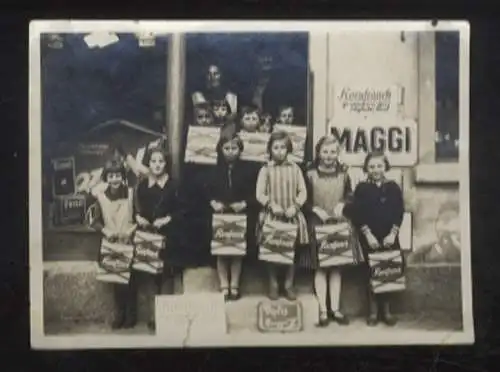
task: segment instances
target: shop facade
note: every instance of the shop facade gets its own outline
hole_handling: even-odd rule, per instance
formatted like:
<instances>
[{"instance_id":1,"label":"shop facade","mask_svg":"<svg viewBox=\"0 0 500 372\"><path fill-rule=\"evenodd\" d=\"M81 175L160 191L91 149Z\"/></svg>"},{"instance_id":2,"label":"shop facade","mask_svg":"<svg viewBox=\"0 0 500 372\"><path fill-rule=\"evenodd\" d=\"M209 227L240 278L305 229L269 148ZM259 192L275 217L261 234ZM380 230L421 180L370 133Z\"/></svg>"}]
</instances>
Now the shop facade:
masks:
<instances>
[{"instance_id":1,"label":"shop facade","mask_svg":"<svg viewBox=\"0 0 500 372\"><path fill-rule=\"evenodd\" d=\"M397 129L405 120L414 123L410 130L389 133L389 129L378 134L377 144L385 143L386 149L392 148L395 159L402 159L394 169L394 174L400 179L407 213L410 217L410 242L407 247L408 273L408 289L399 302L399 312L427 313L444 312L460 327L462 314L460 250L458 141L458 115L454 121L442 113L442 106L458 113L458 84L458 54L456 58L456 87L442 89L437 79L439 66L435 58L440 49L439 39L434 32L388 32L370 33L368 40L365 33L325 33L310 35L308 43L309 77L308 83L307 122L309 142L313 143L344 121L350 123L341 108L349 107L349 102L343 106L336 102L342 98L367 101L366 97L348 95L356 90L392 93L385 120ZM100 322L110 320L111 294L106 286L95 281L95 264L100 238L97 233L84 226L46 226L43 239L44 279L44 314L46 323L85 321ZM173 177L180 178L182 173L187 100L190 95L186 90L186 37L181 34L169 35L166 46L164 110L156 116L166 124L155 132L166 132L171 154L171 171ZM216 271L211 267L188 268L176 282L176 293L216 292L217 288ZM342 305L354 315L362 315L364 308L364 296L357 269L347 269L343 286L345 293ZM256 296L265 295L266 283L258 266L243 269L242 292ZM312 282L310 274L304 273L298 276L299 293L312 293ZM352 174L360 173L355 152L363 152L363 146L352 144ZM375 115L358 107L354 114L363 117ZM445 129L440 128L442 120L451 122ZM144 137L142 146L155 139ZM375 140L371 131L365 141ZM447 152L441 149L446 145L452 149Z\"/></svg>"}]
</instances>

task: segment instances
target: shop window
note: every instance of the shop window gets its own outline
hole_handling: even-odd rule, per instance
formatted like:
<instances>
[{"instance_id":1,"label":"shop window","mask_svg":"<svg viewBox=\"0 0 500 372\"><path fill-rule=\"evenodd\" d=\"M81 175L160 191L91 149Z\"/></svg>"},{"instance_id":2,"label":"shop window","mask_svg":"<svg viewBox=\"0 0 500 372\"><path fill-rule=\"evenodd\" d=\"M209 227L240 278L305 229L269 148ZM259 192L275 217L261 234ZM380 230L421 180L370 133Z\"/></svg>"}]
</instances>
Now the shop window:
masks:
<instances>
[{"instance_id":1,"label":"shop window","mask_svg":"<svg viewBox=\"0 0 500 372\"><path fill-rule=\"evenodd\" d=\"M155 37L149 45L134 34L117 34L117 40L101 47L88 45L86 41L87 34L75 33L73 34L44 34L41 39L42 97L42 126L45 140L58 142L77 137L96 126L109 120L122 119L156 131L162 131L165 123L165 107L167 48L167 37Z\"/></svg>"},{"instance_id":2,"label":"shop window","mask_svg":"<svg viewBox=\"0 0 500 372\"><path fill-rule=\"evenodd\" d=\"M100 182L100 173L106 159L118 148L122 154L136 157L144 147L162 137L166 130L166 100L168 49L168 35L138 35L131 33L110 33L105 37L82 33L63 34L42 34L40 47L41 55L41 81L43 181L44 200L50 207L45 210L47 220L62 225L84 225L86 221L82 217L82 209L89 208L90 189ZM129 185L134 184L134 175L130 172ZM65 171L55 171L55 163Z\"/></svg>"},{"instance_id":3,"label":"shop window","mask_svg":"<svg viewBox=\"0 0 500 372\"><path fill-rule=\"evenodd\" d=\"M437 162L457 161L459 156L459 47L459 32L455 31L446 32L442 31L435 33L435 55L436 93L436 135L435 140L436 146L435 153Z\"/></svg>"}]
</instances>

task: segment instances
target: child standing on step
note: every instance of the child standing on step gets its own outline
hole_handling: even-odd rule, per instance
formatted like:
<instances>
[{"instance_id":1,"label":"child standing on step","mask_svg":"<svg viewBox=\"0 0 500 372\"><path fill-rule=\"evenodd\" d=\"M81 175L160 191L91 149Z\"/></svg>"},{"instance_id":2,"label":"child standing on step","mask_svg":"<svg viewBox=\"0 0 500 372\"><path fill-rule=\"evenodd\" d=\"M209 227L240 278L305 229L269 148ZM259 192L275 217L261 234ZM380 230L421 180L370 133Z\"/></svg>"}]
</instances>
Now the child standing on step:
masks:
<instances>
[{"instance_id":1,"label":"child standing on step","mask_svg":"<svg viewBox=\"0 0 500 372\"><path fill-rule=\"evenodd\" d=\"M133 220L133 190L127 186L126 179L126 170L121 159L115 158L105 163L101 177L106 186L102 191L97 192L95 196L97 201L93 206L94 215L90 226L102 233L104 238L111 242L119 242L125 244L130 244L132 235L136 227ZM112 323L112 329L131 328L135 326L137 319L137 292L135 275L132 273L128 284L114 284L114 296L116 309L115 313L115 317Z\"/></svg>"},{"instance_id":2,"label":"child standing on step","mask_svg":"<svg viewBox=\"0 0 500 372\"><path fill-rule=\"evenodd\" d=\"M251 175L245 168L240 160L240 156L243 150L244 146L242 141L234 130L228 130L223 132L216 148L217 156L217 165L212 174L208 187L207 194L210 205L214 213L223 213L246 214L249 210L252 203L254 184L255 180L251 180ZM226 300L236 300L240 298L240 280L243 256L217 256L217 270L220 283L220 288ZM248 232L246 235L248 240Z\"/></svg>"},{"instance_id":3,"label":"child standing on step","mask_svg":"<svg viewBox=\"0 0 500 372\"><path fill-rule=\"evenodd\" d=\"M344 210L352 195L351 182L347 170L347 166L339 161L340 144L337 139L331 136L325 136L320 139L315 148L315 157L313 166L307 173L307 177L309 192L308 214L311 222L312 238L313 243L311 248L316 252L314 265L315 269L314 285L319 307L319 326L326 326L330 319L342 325L349 325L349 320L340 310L341 280L341 267L319 267L314 227L318 224L322 224L333 218L337 220L344 220ZM359 251L353 252L354 260L358 259L361 255ZM357 249L358 245L353 243L353 250Z\"/></svg>"},{"instance_id":4,"label":"child standing on step","mask_svg":"<svg viewBox=\"0 0 500 372\"><path fill-rule=\"evenodd\" d=\"M305 204L307 197L307 189L302 171L298 165L288 159L288 155L294 150L289 134L283 131L277 131L272 133L267 145L267 151L271 160L262 167L257 178L256 193L257 200L264 209L260 217L261 223L268 218L288 222L293 222L297 224L298 231L295 249L295 264L306 267L311 264L311 251L309 247L309 239L306 219L301 209ZM279 297L278 264L268 263L269 279L269 297L274 300ZM285 296L290 300L296 300L296 295L294 287L295 265L290 265L286 270L284 285Z\"/></svg>"},{"instance_id":5,"label":"child standing on step","mask_svg":"<svg viewBox=\"0 0 500 372\"><path fill-rule=\"evenodd\" d=\"M182 238L182 225L179 221L183 210L180 200L177 182L170 178L167 169L167 155L164 146L151 147L146 154L145 161L149 168L148 176L143 178L136 186L136 210L135 219L140 229L153 231L166 237L166 247L162 251L164 264L162 273L154 276L155 282L155 295L163 294L163 282L165 278L169 288L165 292L165 294L174 294L174 276L183 265L180 246ZM155 330L154 311L152 311L148 326L151 330Z\"/></svg>"},{"instance_id":6,"label":"child standing on step","mask_svg":"<svg viewBox=\"0 0 500 372\"><path fill-rule=\"evenodd\" d=\"M353 202L350 213L353 223L361 232L359 238L365 261L369 265L368 254L373 252L401 250L399 239L399 230L403 220L404 212L404 203L401 189L395 182L387 179L385 175L390 168L389 161L383 153L374 152L367 155L365 159L363 169L367 176L367 180L359 183L355 190ZM368 284L369 314L367 320L368 326L375 326L381 318L387 325L394 326L397 320L390 312L391 293L376 294Z\"/></svg>"}]
</instances>

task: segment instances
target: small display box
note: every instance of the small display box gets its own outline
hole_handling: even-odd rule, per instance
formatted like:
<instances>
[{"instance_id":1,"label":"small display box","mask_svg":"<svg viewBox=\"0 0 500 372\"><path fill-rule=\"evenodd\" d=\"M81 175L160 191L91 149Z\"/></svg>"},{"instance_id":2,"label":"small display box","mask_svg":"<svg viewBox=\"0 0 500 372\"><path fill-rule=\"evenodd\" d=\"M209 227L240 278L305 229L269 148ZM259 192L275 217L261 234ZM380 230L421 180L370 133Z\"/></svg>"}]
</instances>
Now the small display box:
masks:
<instances>
[{"instance_id":1,"label":"small display box","mask_svg":"<svg viewBox=\"0 0 500 372\"><path fill-rule=\"evenodd\" d=\"M286 333L299 332L303 330L303 311L302 304L298 301L293 302L283 301L263 301L258 304L257 314L258 324L258 331L266 333Z\"/></svg>"},{"instance_id":2,"label":"small display box","mask_svg":"<svg viewBox=\"0 0 500 372\"><path fill-rule=\"evenodd\" d=\"M83 195L70 195L68 196L60 196L55 199L55 212L53 221L55 226L82 225L85 223L86 207L86 197Z\"/></svg>"},{"instance_id":3,"label":"small display box","mask_svg":"<svg viewBox=\"0 0 500 372\"><path fill-rule=\"evenodd\" d=\"M75 194L75 161L73 157L66 158L57 158L52 160L52 193L55 198L63 196L66 196Z\"/></svg>"}]
</instances>

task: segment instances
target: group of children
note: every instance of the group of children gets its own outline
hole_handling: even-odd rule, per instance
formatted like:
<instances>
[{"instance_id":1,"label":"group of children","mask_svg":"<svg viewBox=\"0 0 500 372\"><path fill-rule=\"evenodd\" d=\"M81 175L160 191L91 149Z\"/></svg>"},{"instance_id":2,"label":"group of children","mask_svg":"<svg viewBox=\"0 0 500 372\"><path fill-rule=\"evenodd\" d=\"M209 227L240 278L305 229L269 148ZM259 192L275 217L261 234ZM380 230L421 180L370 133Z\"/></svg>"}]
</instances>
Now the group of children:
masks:
<instances>
[{"instance_id":1,"label":"group of children","mask_svg":"<svg viewBox=\"0 0 500 372\"><path fill-rule=\"evenodd\" d=\"M349 324L348 318L340 311L341 269L337 267L323 268L319 266L317 241L314 232L315 226L332 218L349 220L354 228L357 244L352 244L354 261L366 266L369 309L367 322L371 327L381 320L392 326L396 321L390 310L390 295L374 295L368 283L368 254L375 251L399 249L398 234L404 211L402 193L398 185L384 176L390 166L384 153L368 153L363 168L368 178L352 189L346 166L339 161L340 145L334 137L327 136L320 139L316 146L314 163L305 174L299 166L287 157L292 151L292 141L286 132L276 131L271 134L267 146L269 161L259 170L256 181L246 170L240 158L244 145L236 131L221 131L221 137L217 146L218 161L210 182L205 185L206 199L214 213L233 213L250 215L252 210L257 210L260 222L268 218L296 223L298 229L295 247L295 264L290 266L267 263L269 279L269 298L275 300L282 294L290 300L296 299L294 284L295 269L298 265L315 271L314 285L319 307L318 326L326 326L331 320L343 325ZM176 267L182 266L177 259L180 249L177 243L183 239L179 225L181 208L178 194L179 187L169 176L167 170L167 158L161 145L149 149L145 161L147 167L134 190L127 188L123 158L112 160L104 167L103 180L109 185L98 199L101 215L99 228L107 239L130 242L134 226L141 229L151 229L167 237L164 275L156 275L157 293L161 293L162 276L173 273ZM217 269L221 290L227 300L237 300L240 296L240 280L243 258L217 256ZM113 328L132 327L136 324L136 273L132 272L130 285L115 285L118 311ZM258 231L249 230L247 236L258 236ZM284 269L284 280L277 279ZM150 327L154 328L154 321L150 321Z\"/></svg>"},{"instance_id":2,"label":"group of children","mask_svg":"<svg viewBox=\"0 0 500 372\"><path fill-rule=\"evenodd\" d=\"M230 122L237 121L237 126L236 130L248 133L271 133L275 124L291 125L295 125L295 109L291 106L281 106L275 119L271 114L261 112L258 106L251 104L243 106L238 114L236 119L236 114L232 112L229 104L224 100L215 100L211 103L203 102L195 105L194 116L194 124L197 126L205 126L224 127Z\"/></svg>"}]
</instances>

